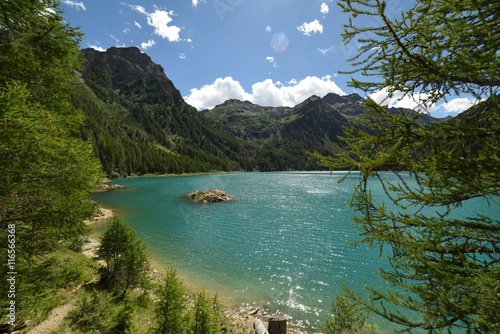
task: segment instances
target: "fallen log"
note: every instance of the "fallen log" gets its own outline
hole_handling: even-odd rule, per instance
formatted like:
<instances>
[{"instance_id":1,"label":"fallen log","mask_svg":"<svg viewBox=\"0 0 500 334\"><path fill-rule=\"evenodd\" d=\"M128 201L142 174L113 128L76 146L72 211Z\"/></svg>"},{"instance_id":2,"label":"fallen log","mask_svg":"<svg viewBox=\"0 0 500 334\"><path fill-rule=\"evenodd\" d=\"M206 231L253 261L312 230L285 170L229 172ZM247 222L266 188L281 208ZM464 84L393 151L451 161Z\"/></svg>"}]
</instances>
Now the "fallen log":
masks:
<instances>
[{"instance_id":1,"label":"fallen log","mask_svg":"<svg viewBox=\"0 0 500 334\"><path fill-rule=\"evenodd\" d=\"M254 330L255 330L255 334L269 334L269 333L266 329L261 320L257 318L255 318L253 322Z\"/></svg>"}]
</instances>

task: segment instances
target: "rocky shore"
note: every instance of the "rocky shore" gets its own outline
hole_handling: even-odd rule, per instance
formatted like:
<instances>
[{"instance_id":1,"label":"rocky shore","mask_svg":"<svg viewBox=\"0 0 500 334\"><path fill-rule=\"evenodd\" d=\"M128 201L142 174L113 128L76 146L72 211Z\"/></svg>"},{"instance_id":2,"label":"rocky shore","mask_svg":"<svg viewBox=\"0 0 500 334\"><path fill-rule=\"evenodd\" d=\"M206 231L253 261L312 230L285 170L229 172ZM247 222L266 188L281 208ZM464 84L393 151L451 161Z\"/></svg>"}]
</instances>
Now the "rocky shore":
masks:
<instances>
[{"instance_id":1,"label":"rocky shore","mask_svg":"<svg viewBox=\"0 0 500 334\"><path fill-rule=\"evenodd\" d=\"M198 203L204 204L208 203L223 202L232 200L233 198L226 194L224 191L216 189L210 189L212 190L204 191L195 191L186 196L189 196L187 197L194 200Z\"/></svg>"}]
</instances>

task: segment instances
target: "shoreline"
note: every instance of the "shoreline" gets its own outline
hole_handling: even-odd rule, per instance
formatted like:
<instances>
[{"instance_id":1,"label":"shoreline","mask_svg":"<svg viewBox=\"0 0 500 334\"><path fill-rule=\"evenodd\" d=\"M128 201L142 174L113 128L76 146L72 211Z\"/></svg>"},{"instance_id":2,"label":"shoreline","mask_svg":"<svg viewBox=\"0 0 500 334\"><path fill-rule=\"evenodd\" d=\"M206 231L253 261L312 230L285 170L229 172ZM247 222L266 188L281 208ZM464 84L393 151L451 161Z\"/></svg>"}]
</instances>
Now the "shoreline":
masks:
<instances>
[{"instance_id":1,"label":"shoreline","mask_svg":"<svg viewBox=\"0 0 500 334\"><path fill-rule=\"evenodd\" d=\"M254 319L257 318L261 320L267 328L268 321L273 315L267 313L264 308L259 306L255 303L252 305L229 306L227 300L219 300L224 309L226 314L233 322L235 328L248 330L254 333L253 324ZM115 216L116 211L99 206L97 214L92 220L85 220L85 225L91 229L89 236L85 243L83 244L81 253L91 259L95 259L96 255L96 250L100 244L99 238L102 233L97 232L96 229L105 226L108 221ZM163 267L159 260L154 257L151 253L150 274L153 278L159 278L163 276L165 267ZM287 324L287 334L311 334L313 332L304 328L297 328L289 321ZM189 293L193 293L196 284L185 284L191 280L180 273L178 273L186 289ZM102 259L99 263L104 266ZM206 291L210 293L211 291Z\"/></svg>"}]
</instances>

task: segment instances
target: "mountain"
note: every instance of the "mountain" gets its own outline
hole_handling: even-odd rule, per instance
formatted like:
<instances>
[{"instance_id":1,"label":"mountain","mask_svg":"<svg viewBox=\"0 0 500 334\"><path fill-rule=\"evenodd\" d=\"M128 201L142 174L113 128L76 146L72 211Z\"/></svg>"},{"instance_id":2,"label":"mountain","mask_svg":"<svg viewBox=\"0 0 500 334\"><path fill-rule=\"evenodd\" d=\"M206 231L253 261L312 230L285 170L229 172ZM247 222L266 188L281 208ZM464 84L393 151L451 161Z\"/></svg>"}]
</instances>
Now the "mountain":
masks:
<instances>
[{"instance_id":1,"label":"mountain","mask_svg":"<svg viewBox=\"0 0 500 334\"><path fill-rule=\"evenodd\" d=\"M237 137L256 144L263 150L259 152L257 165L263 170L314 169L319 169L313 161L309 161L307 152L317 151L324 155L331 155L345 148L345 142L340 139L346 135L345 128L357 127L363 129L363 125L356 122L365 112L364 99L357 94L341 95L330 93L321 98L314 95L294 107L263 107L247 101L229 100L209 110L201 111L204 115L223 127ZM422 127L427 123L439 122L442 120L423 114L418 121ZM389 113L400 113L402 109L396 108L388 108ZM403 109L404 113L413 114L411 109ZM264 159L269 162L264 165Z\"/></svg>"},{"instance_id":2,"label":"mountain","mask_svg":"<svg viewBox=\"0 0 500 334\"><path fill-rule=\"evenodd\" d=\"M199 112L184 101L181 94L164 72L162 66L154 63L149 56L134 47L126 48L111 48L104 52L88 49L82 51L84 62L75 77L75 93L72 100L74 106L84 112L87 120L81 130L81 136L94 144L105 171L111 177L150 173L172 173L218 171L239 171L314 170L323 169L310 159L307 152L317 151L324 155L331 155L345 148L345 143L339 138L345 136L345 128L363 126L355 122L364 112L363 98L357 94L342 96L332 93L322 97L312 96L294 107L274 107L260 106L247 101L229 100L211 109ZM421 123L441 121L429 116L422 116ZM388 112L395 113L400 109L391 108ZM403 112L414 113L410 109Z\"/></svg>"},{"instance_id":3,"label":"mountain","mask_svg":"<svg viewBox=\"0 0 500 334\"><path fill-rule=\"evenodd\" d=\"M323 154L331 154L343 148L345 144L338 137L345 135L343 126L353 126L348 119L323 99L313 96L294 107L265 107L254 104L248 101L229 100L209 110L201 111L204 115L223 127L237 137L258 145L261 149L258 154L256 164L260 170L313 170L319 168L314 161L310 161L307 151L312 152L316 150ZM355 98L343 104L338 102L344 106L356 103Z\"/></svg>"},{"instance_id":4,"label":"mountain","mask_svg":"<svg viewBox=\"0 0 500 334\"><path fill-rule=\"evenodd\" d=\"M81 132L82 137L94 143L97 152L107 174L112 177L149 173L179 173L186 172L247 170L252 168L251 161L256 149L246 142L227 133L184 101L180 93L164 73L163 68L155 63L137 48L111 48L104 52L88 49L82 50L84 61L83 65L77 72L73 105L86 113L86 123Z\"/></svg>"}]
</instances>

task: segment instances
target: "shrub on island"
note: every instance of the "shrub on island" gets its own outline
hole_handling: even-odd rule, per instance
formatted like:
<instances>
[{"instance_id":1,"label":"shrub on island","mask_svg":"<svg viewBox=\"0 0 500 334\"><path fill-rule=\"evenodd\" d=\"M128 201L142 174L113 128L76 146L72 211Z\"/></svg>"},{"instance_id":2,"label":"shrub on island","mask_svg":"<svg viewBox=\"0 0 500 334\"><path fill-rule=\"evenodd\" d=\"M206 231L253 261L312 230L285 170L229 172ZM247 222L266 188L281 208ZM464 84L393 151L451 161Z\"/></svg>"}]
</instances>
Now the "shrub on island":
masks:
<instances>
[{"instance_id":1,"label":"shrub on island","mask_svg":"<svg viewBox=\"0 0 500 334\"><path fill-rule=\"evenodd\" d=\"M204 191L193 191L195 192L189 194L188 197L189 198L194 200L198 203L202 203L203 204L207 203L222 202L228 201L233 199L224 192L224 191L216 189L210 189L212 190Z\"/></svg>"}]
</instances>

